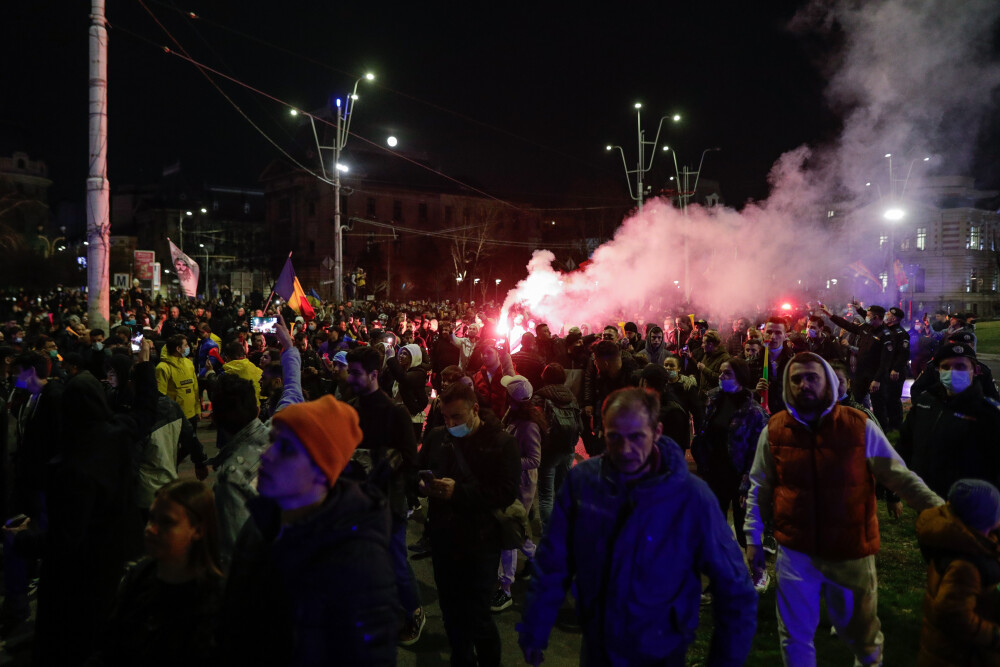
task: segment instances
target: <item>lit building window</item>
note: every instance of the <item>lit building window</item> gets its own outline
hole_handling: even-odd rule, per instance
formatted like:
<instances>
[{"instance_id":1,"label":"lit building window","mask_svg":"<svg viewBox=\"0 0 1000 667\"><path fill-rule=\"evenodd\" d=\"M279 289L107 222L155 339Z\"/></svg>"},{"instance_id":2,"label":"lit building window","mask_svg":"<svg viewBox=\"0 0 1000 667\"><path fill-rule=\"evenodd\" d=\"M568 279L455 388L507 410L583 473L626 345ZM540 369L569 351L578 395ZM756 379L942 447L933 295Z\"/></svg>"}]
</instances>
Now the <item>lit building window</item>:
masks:
<instances>
[{"instance_id":1,"label":"lit building window","mask_svg":"<svg viewBox=\"0 0 1000 667\"><path fill-rule=\"evenodd\" d=\"M835 211L833 210L828 210L827 213L827 217L830 218L834 217L835 215Z\"/></svg>"},{"instance_id":2,"label":"lit building window","mask_svg":"<svg viewBox=\"0 0 1000 667\"><path fill-rule=\"evenodd\" d=\"M879 277L883 290L887 287L888 283L888 273L884 271L879 273Z\"/></svg>"},{"instance_id":3,"label":"lit building window","mask_svg":"<svg viewBox=\"0 0 1000 667\"><path fill-rule=\"evenodd\" d=\"M879 247L882 248L886 246L888 242L888 235L883 233L884 234L880 234L879 241Z\"/></svg>"},{"instance_id":4,"label":"lit building window","mask_svg":"<svg viewBox=\"0 0 1000 667\"><path fill-rule=\"evenodd\" d=\"M923 228L917 228L916 245L917 250L926 250L926 228L922 227Z\"/></svg>"},{"instance_id":5,"label":"lit building window","mask_svg":"<svg viewBox=\"0 0 1000 667\"><path fill-rule=\"evenodd\" d=\"M972 225L970 228L969 237L968 248L973 250L977 250L981 249L980 244L980 231L979 227Z\"/></svg>"}]
</instances>

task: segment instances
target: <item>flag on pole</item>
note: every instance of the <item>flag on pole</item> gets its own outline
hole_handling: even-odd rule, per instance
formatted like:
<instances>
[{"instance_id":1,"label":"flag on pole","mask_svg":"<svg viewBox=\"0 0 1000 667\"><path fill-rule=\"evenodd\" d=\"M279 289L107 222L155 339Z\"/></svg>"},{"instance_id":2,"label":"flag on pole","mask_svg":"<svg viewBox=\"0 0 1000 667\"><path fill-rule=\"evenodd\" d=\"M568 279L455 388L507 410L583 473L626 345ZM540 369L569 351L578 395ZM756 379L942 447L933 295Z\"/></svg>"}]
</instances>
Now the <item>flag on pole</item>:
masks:
<instances>
[{"instance_id":1,"label":"flag on pole","mask_svg":"<svg viewBox=\"0 0 1000 667\"><path fill-rule=\"evenodd\" d=\"M894 277L897 285L900 288L908 284L908 278L906 275L901 261L897 259L894 261L893 268Z\"/></svg>"},{"instance_id":2,"label":"flag on pole","mask_svg":"<svg viewBox=\"0 0 1000 667\"><path fill-rule=\"evenodd\" d=\"M274 286L274 292L283 298L294 311L308 320L316 316L313 308L308 301L293 268L290 254Z\"/></svg>"},{"instance_id":3,"label":"flag on pole","mask_svg":"<svg viewBox=\"0 0 1000 667\"><path fill-rule=\"evenodd\" d=\"M183 252L168 238L171 260L182 290L187 297L195 297L197 293L197 289L200 273L200 267L196 262Z\"/></svg>"},{"instance_id":4,"label":"flag on pole","mask_svg":"<svg viewBox=\"0 0 1000 667\"><path fill-rule=\"evenodd\" d=\"M881 287L882 287L881 281L860 261L856 261L847 266L855 273L855 275L866 279Z\"/></svg>"}]
</instances>

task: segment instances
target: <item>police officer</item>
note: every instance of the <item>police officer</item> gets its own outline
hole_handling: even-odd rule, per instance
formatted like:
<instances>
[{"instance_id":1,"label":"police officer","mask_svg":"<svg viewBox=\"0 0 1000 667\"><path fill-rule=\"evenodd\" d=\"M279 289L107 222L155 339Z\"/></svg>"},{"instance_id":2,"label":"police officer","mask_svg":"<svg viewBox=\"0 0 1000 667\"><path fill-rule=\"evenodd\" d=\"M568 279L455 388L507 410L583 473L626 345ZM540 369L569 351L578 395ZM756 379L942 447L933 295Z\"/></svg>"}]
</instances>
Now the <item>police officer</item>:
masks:
<instances>
[{"instance_id":1,"label":"police officer","mask_svg":"<svg viewBox=\"0 0 1000 667\"><path fill-rule=\"evenodd\" d=\"M903 420L903 413L901 396L908 366L910 351L909 347L910 341L909 335L900 323L906 314L899 307L891 307L886 315L885 323L890 333L890 338L885 342L883 353L889 369L888 378L885 382L884 392L886 421L882 422L887 432L898 429L901 425Z\"/></svg>"},{"instance_id":2,"label":"police officer","mask_svg":"<svg viewBox=\"0 0 1000 667\"><path fill-rule=\"evenodd\" d=\"M857 313L866 319L865 324L857 324L833 314L825 305L820 308L833 323L848 331L858 335L857 367L851 384L854 397L860 404L867 405L869 394L872 410L880 423L885 423L885 405L883 383L889 379L889 361L886 357L884 348L891 338L891 332L884 322L885 310L882 306L871 306L867 311L858 304L853 304Z\"/></svg>"}]
</instances>

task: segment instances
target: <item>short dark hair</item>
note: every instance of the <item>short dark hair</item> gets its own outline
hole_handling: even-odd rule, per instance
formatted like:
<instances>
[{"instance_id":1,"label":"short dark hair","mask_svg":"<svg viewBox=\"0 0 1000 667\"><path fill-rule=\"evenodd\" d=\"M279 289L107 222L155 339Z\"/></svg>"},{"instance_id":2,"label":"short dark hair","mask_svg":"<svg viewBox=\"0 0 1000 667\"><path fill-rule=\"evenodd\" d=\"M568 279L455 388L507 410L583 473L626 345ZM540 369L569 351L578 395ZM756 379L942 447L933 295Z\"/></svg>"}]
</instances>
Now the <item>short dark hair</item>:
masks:
<instances>
[{"instance_id":1,"label":"short dark hair","mask_svg":"<svg viewBox=\"0 0 1000 667\"><path fill-rule=\"evenodd\" d=\"M442 381L450 383L456 382L466 375L465 374L458 365L451 365L444 368L440 373L440 377ZM348 357L350 357L350 353L348 353Z\"/></svg>"},{"instance_id":2,"label":"short dark hair","mask_svg":"<svg viewBox=\"0 0 1000 667\"><path fill-rule=\"evenodd\" d=\"M380 371L382 364L382 356L377 350L370 346L359 346L347 352L346 357L348 364L355 363L359 363L367 374L376 371Z\"/></svg>"},{"instance_id":3,"label":"short dark hair","mask_svg":"<svg viewBox=\"0 0 1000 667\"><path fill-rule=\"evenodd\" d=\"M783 317L776 315L772 315L766 320L765 325L768 323L775 324L781 324L785 329L786 332L789 327L788 321Z\"/></svg>"},{"instance_id":4,"label":"short dark hair","mask_svg":"<svg viewBox=\"0 0 1000 667\"><path fill-rule=\"evenodd\" d=\"M592 347L596 358L607 358L620 357L621 351L619 346L615 343L611 341L601 340Z\"/></svg>"},{"instance_id":5,"label":"short dark hair","mask_svg":"<svg viewBox=\"0 0 1000 667\"><path fill-rule=\"evenodd\" d=\"M615 390L604 401L601 408L602 422L607 425L609 415L615 411L624 407L639 406L647 412L648 420L651 429L655 430L658 424L660 407L660 398L658 392L632 387Z\"/></svg>"},{"instance_id":6,"label":"short dark hair","mask_svg":"<svg viewBox=\"0 0 1000 667\"><path fill-rule=\"evenodd\" d=\"M51 358L46 354L42 354L36 351L29 351L21 354L15 358L12 365L16 367L20 367L22 371L26 370L33 367L39 379L45 379L49 377L51 366Z\"/></svg>"},{"instance_id":7,"label":"short dark hair","mask_svg":"<svg viewBox=\"0 0 1000 667\"><path fill-rule=\"evenodd\" d=\"M448 404L460 400L464 401L470 405L478 405L478 400L477 395L473 388L462 382L454 382L444 389L440 398L442 404Z\"/></svg>"},{"instance_id":8,"label":"short dark hair","mask_svg":"<svg viewBox=\"0 0 1000 667\"><path fill-rule=\"evenodd\" d=\"M90 336L97 336L106 337L105 331L99 328L95 328L90 330Z\"/></svg>"},{"instance_id":9,"label":"short dark hair","mask_svg":"<svg viewBox=\"0 0 1000 667\"><path fill-rule=\"evenodd\" d=\"M641 377L645 382L648 388L661 392L663 391L669 381L666 369L664 367L653 364L647 364L641 372Z\"/></svg>"},{"instance_id":10,"label":"short dark hair","mask_svg":"<svg viewBox=\"0 0 1000 667\"><path fill-rule=\"evenodd\" d=\"M179 348L183 348L183 346L187 341L186 337L182 334L174 334L167 339L166 344L166 350L168 354L172 354Z\"/></svg>"},{"instance_id":11,"label":"short dark hair","mask_svg":"<svg viewBox=\"0 0 1000 667\"><path fill-rule=\"evenodd\" d=\"M228 360L234 360L241 359L246 357L246 352L242 342L237 339L225 344L223 351L224 356Z\"/></svg>"},{"instance_id":12,"label":"short dark hair","mask_svg":"<svg viewBox=\"0 0 1000 667\"><path fill-rule=\"evenodd\" d=\"M663 335L663 329L658 326L652 326L647 333L647 338L655 334Z\"/></svg>"},{"instance_id":13,"label":"short dark hair","mask_svg":"<svg viewBox=\"0 0 1000 667\"><path fill-rule=\"evenodd\" d=\"M755 384L753 375L746 361L738 357L731 357L722 362L729 364L737 381L742 388L752 390Z\"/></svg>"},{"instance_id":14,"label":"short dark hair","mask_svg":"<svg viewBox=\"0 0 1000 667\"><path fill-rule=\"evenodd\" d=\"M231 373L223 373L219 377L213 388L211 399L215 418L220 420L227 425L237 426L241 429L257 417L259 406L253 386L250 381Z\"/></svg>"},{"instance_id":15,"label":"short dark hair","mask_svg":"<svg viewBox=\"0 0 1000 667\"><path fill-rule=\"evenodd\" d=\"M811 315L807 317L807 322L816 322L822 327L824 323L822 317L815 315Z\"/></svg>"},{"instance_id":16,"label":"short dark hair","mask_svg":"<svg viewBox=\"0 0 1000 667\"><path fill-rule=\"evenodd\" d=\"M545 366L541 374L541 378L544 386L565 384L566 380L566 375L564 367L560 364L556 363L551 363Z\"/></svg>"}]
</instances>

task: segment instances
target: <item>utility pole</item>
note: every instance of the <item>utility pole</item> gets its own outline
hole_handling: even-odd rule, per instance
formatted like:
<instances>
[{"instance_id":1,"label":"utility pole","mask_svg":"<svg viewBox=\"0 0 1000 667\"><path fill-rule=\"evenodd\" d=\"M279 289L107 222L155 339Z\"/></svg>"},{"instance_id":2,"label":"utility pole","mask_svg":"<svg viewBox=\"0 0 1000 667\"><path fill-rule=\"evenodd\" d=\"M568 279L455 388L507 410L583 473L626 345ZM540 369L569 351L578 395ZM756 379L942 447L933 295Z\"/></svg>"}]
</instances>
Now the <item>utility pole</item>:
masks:
<instances>
[{"instance_id":1,"label":"utility pole","mask_svg":"<svg viewBox=\"0 0 1000 667\"><path fill-rule=\"evenodd\" d=\"M89 168L87 182L87 216L88 327L107 331L110 314L109 301L109 250L110 244L109 195L109 183L107 176L107 36L104 0L91 0L91 25L89 29Z\"/></svg>"},{"instance_id":2,"label":"utility pole","mask_svg":"<svg viewBox=\"0 0 1000 667\"><path fill-rule=\"evenodd\" d=\"M685 225L689 224L687 220L687 209L690 198L694 196L700 179L700 174L705 156L709 152L720 151L720 148L716 147L703 150L697 170L692 172L687 165L682 172L678 167L676 152L672 150L678 191L678 203L685 217ZM684 287L685 301L690 302L691 292L690 269L690 255L687 235L686 232L683 237L684 273ZM695 178L693 188L691 188L689 179L692 174Z\"/></svg>"},{"instance_id":3,"label":"utility pole","mask_svg":"<svg viewBox=\"0 0 1000 667\"><path fill-rule=\"evenodd\" d=\"M352 92L346 99L336 98L334 106L331 110L336 114L335 136L333 146L322 146L319 142L319 136L316 131L314 117L309 115L318 153L320 157L321 170L324 181L334 186L334 264L333 271L334 301L339 303L344 301L343 284L343 241L341 219L341 171L345 172L349 169L341 163L341 155L350 134L350 125L353 113L354 103L358 99L357 88L362 79L358 79L354 84ZM323 150L333 151L334 158L332 180L328 177L325 163L322 158ZM373 74L369 73L362 78L371 82L375 78ZM298 111L293 109L293 114L297 115Z\"/></svg>"},{"instance_id":4,"label":"utility pole","mask_svg":"<svg viewBox=\"0 0 1000 667\"><path fill-rule=\"evenodd\" d=\"M681 116L677 114L661 117L654 142L645 141L645 133L641 125L641 103L635 103L634 107L637 114L637 132L638 154L637 167L633 171L628 168L623 149L616 145L607 145L605 150L610 151L617 149L621 155L631 198L637 203L638 211L642 212L645 195L643 180L644 174L650 171L656 152L652 153L646 165L645 152L647 146L655 146L658 142L663 123L669 117L675 122L681 121ZM634 193L632 190L631 175L636 174L637 189Z\"/></svg>"}]
</instances>

